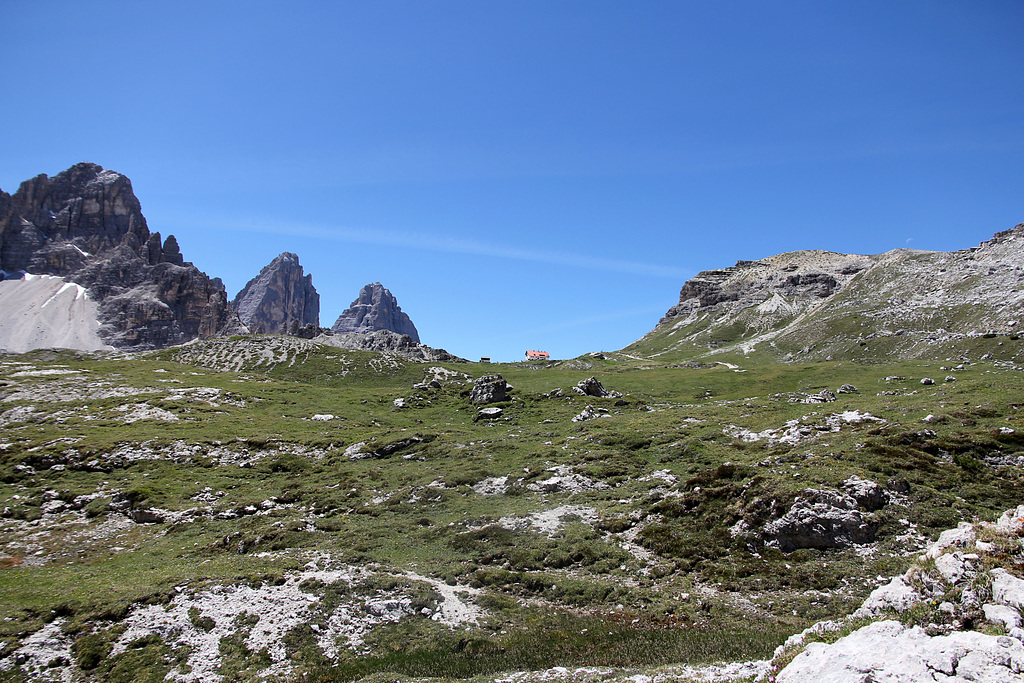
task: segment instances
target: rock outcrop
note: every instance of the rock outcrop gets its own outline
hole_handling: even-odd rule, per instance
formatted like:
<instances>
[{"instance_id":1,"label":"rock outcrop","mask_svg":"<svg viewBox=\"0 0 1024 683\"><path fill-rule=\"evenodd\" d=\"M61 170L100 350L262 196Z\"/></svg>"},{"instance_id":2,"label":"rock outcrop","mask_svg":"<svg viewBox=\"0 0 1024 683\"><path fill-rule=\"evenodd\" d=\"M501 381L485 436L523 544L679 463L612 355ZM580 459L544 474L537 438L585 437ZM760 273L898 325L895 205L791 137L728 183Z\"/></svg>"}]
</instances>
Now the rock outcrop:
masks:
<instances>
[{"instance_id":1,"label":"rock outcrop","mask_svg":"<svg viewBox=\"0 0 1024 683\"><path fill-rule=\"evenodd\" d=\"M93 164L83 162L51 178L43 174L23 183L13 196L0 192L0 268L7 278L19 278L25 273L58 276L83 287L98 304L99 335L105 343L121 348L148 349L183 343L196 338L245 330L231 310L222 284L184 260L174 235L162 240L160 234L150 232L128 177Z\"/></svg>"},{"instance_id":2,"label":"rock outcrop","mask_svg":"<svg viewBox=\"0 0 1024 683\"><path fill-rule=\"evenodd\" d=\"M287 333L294 322L300 327L308 325L319 327L319 296L312 282L312 275L305 275L296 254L284 251L260 271L259 275L248 282L232 301L232 306L242 322L254 333L277 334Z\"/></svg>"},{"instance_id":3,"label":"rock outcrop","mask_svg":"<svg viewBox=\"0 0 1024 683\"><path fill-rule=\"evenodd\" d=\"M871 513L882 508L888 503L888 496L883 487L872 481L859 478L855 475L851 475L843 484L844 491L855 500L862 507Z\"/></svg>"},{"instance_id":4,"label":"rock outcrop","mask_svg":"<svg viewBox=\"0 0 1024 683\"><path fill-rule=\"evenodd\" d=\"M588 378L580 381L576 386L572 387L572 390L581 395L594 397L609 398L622 398L621 392L607 390L596 377L592 376Z\"/></svg>"},{"instance_id":5,"label":"rock outcrop","mask_svg":"<svg viewBox=\"0 0 1024 683\"><path fill-rule=\"evenodd\" d=\"M339 317L332 327L334 334L359 333L369 333L381 330L387 330L410 337L416 343L420 342L419 335L409 316L402 311L392 293L378 282L363 287L357 298Z\"/></svg>"},{"instance_id":6,"label":"rock outcrop","mask_svg":"<svg viewBox=\"0 0 1024 683\"><path fill-rule=\"evenodd\" d=\"M682 286L678 304L666 312L665 321L688 316L697 311L712 309L734 313L753 307L759 316L761 326L768 327L795 315L829 297L846 284L856 275L874 265L875 257L843 254L823 251L802 251L783 254L756 261L738 261L734 267L701 272Z\"/></svg>"},{"instance_id":7,"label":"rock outcrop","mask_svg":"<svg viewBox=\"0 0 1024 683\"><path fill-rule=\"evenodd\" d=\"M1020 609L1024 608L1024 579L1019 578L1020 535L1024 526L1024 505L1005 512L996 523L963 524L942 533L913 567L875 590L854 613L843 620L818 622L777 649L768 670L756 680L774 680L779 683L889 681L896 683L915 683L919 681L1020 681L1024 667L1024 633ZM822 634L846 631L851 632L829 644L818 641ZM775 675L776 663L785 664ZM864 620L875 620L855 629Z\"/></svg>"}]
</instances>

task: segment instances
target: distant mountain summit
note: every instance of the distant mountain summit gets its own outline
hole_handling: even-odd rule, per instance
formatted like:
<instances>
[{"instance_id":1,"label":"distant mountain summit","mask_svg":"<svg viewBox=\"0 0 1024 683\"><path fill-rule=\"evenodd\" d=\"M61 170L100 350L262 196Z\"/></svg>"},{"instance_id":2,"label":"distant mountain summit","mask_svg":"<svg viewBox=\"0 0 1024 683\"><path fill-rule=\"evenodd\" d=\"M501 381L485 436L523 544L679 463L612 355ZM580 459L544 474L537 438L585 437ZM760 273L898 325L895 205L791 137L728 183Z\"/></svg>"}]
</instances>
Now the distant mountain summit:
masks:
<instances>
[{"instance_id":1,"label":"distant mountain summit","mask_svg":"<svg viewBox=\"0 0 1024 683\"><path fill-rule=\"evenodd\" d=\"M284 252L261 270L258 276L249 281L232 301L232 305L242 322L254 333L277 334L287 333L293 324L319 326L319 296L312 282L312 275L305 275L296 253Z\"/></svg>"},{"instance_id":2,"label":"distant mountain summit","mask_svg":"<svg viewBox=\"0 0 1024 683\"><path fill-rule=\"evenodd\" d=\"M0 190L0 267L4 279L25 282L25 288L8 281L0 307L0 347L6 348L4 337L24 328L25 323L9 319L15 309L38 294L38 282L25 279L25 274L55 276L83 287L87 297L97 303L98 334L104 343L120 348L147 349L183 343L196 338L243 329L229 305L223 285L184 260L175 237L150 232L128 177L90 163L80 163L53 177L41 175L24 182L13 196ZM65 327L88 322L70 320L60 306L48 301L34 310L39 322L34 327L54 334L40 336L35 347L60 344L60 340L79 337Z\"/></svg>"},{"instance_id":3,"label":"distant mountain summit","mask_svg":"<svg viewBox=\"0 0 1024 683\"><path fill-rule=\"evenodd\" d=\"M670 308L654 330L623 350L647 355L691 357L727 352L766 353L775 360L797 360L923 358L970 338L995 333L1016 336L1024 322L1024 223L972 248L948 253L901 249L870 256L842 254L824 251L794 251L754 261L738 261L735 266L701 272L682 286L678 304Z\"/></svg>"},{"instance_id":4,"label":"distant mountain summit","mask_svg":"<svg viewBox=\"0 0 1024 683\"><path fill-rule=\"evenodd\" d=\"M396 333L409 336L414 342L419 343L420 339L416 328L407 314L402 311L392 293L378 282L363 286L357 299L344 311L331 328L334 334L358 333L364 334L382 330L389 330Z\"/></svg>"}]
</instances>

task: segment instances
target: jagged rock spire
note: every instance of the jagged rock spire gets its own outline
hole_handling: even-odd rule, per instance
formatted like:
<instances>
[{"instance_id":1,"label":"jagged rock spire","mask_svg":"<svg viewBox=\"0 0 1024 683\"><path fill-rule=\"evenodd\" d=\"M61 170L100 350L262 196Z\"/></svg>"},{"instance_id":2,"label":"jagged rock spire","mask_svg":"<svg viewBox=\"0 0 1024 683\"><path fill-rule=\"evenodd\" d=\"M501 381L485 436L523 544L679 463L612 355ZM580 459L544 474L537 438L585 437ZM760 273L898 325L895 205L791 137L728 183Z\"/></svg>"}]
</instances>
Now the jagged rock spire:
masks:
<instances>
[{"instance_id":1,"label":"jagged rock spire","mask_svg":"<svg viewBox=\"0 0 1024 683\"><path fill-rule=\"evenodd\" d=\"M418 332L408 315L402 311L392 293L378 282L363 286L357 299L346 309L332 326L332 330L335 334L352 333L367 333L379 330L388 330L411 337L415 342L420 343Z\"/></svg>"},{"instance_id":2,"label":"jagged rock spire","mask_svg":"<svg viewBox=\"0 0 1024 683\"><path fill-rule=\"evenodd\" d=\"M300 327L309 324L319 327L319 296L312 283L312 275L304 275L298 256L290 252L284 252L261 270L259 275L248 282L232 301L232 305L242 322L255 332L271 334L285 334L295 321Z\"/></svg>"}]
</instances>

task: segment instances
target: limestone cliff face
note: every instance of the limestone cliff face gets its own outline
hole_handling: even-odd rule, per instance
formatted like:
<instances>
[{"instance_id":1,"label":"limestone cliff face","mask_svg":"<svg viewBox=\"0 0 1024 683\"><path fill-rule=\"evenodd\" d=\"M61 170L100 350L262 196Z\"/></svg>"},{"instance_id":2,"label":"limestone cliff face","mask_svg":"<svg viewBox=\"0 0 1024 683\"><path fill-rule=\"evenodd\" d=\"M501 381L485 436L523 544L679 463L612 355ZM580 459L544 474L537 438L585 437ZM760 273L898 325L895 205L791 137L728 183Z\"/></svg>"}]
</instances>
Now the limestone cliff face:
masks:
<instances>
[{"instance_id":1,"label":"limestone cliff face","mask_svg":"<svg viewBox=\"0 0 1024 683\"><path fill-rule=\"evenodd\" d=\"M87 288L90 296L99 303L100 336L112 346L138 349L157 348L223 332L228 333L244 330L229 306L222 284L183 260L176 238L150 232L128 177L93 164L81 163L51 178L43 174L23 183L13 196L0 192L0 268L9 277L17 277L19 271L60 276Z\"/></svg>"},{"instance_id":2,"label":"limestone cliff face","mask_svg":"<svg viewBox=\"0 0 1024 683\"><path fill-rule=\"evenodd\" d=\"M364 286L356 300L346 309L332 326L332 330L335 334L356 333L368 333L380 330L387 330L409 336L414 342L419 343L420 339L417 331L409 316L402 311L392 293L378 282Z\"/></svg>"},{"instance_id":3,"label":"limestone cliff face","mask_svg":"<svg viewBox=\"0 0 1024 683\"><path fill-rule=\"evenodd\" d=\"M242 322L253 332L269 334L286 334L294 322L300 327L310 324L319 327L319 296L312 283L312 275L304 275L297 254L286 252L276 257L272 262L262 269L259 275L248 282L232 301L232 306Z\"/></svg>"}]
</instances>

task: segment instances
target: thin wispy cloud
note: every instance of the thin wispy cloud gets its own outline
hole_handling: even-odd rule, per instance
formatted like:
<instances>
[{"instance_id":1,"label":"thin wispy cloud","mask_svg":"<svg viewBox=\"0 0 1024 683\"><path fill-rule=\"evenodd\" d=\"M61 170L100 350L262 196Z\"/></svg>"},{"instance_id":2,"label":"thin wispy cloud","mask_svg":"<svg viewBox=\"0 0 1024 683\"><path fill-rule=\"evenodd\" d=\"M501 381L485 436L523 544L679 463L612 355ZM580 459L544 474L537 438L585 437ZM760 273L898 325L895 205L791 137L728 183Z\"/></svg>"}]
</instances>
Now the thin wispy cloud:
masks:
<instances>
[{"instance_id":1,"label":"thin wispy cloud","mask_svg":"<svg viewBox=\"0 0 1024 683\"><path fill-rule=\"evenodd\" d=\"M678 267L623 259L618 259L573 252L546 250L500 243L412 232L332 227L312 224L285 223L268 221L212 220L178 216L175 223L208 229L294 236L350 243L402 248L452 254L483 256L588 269L678 280L684 278L689 274L687 270ZM170 222L164 217L163 222Z\"/></svg>"}]
</instances>

